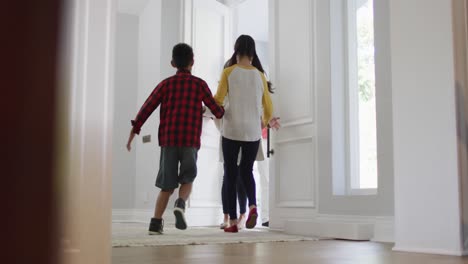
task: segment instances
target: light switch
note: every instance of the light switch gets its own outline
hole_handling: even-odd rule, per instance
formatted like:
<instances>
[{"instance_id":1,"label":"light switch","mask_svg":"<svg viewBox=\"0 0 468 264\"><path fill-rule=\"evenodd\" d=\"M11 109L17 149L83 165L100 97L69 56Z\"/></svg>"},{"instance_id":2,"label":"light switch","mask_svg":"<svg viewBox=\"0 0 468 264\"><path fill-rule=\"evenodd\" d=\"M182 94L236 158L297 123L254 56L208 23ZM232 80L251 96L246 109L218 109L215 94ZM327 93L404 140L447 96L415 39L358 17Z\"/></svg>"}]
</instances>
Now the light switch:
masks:
<instances>
[{"instance_id":1,"label":"light switch","mask_svg":"<svg viewBox=\"0 0 468 264\"><path fill-rule=\"evenodd\" d=\"M142 139L143 143L147 143L151 142L151 135L146 135L142 137Z\"/></svg>"}]
</instances>

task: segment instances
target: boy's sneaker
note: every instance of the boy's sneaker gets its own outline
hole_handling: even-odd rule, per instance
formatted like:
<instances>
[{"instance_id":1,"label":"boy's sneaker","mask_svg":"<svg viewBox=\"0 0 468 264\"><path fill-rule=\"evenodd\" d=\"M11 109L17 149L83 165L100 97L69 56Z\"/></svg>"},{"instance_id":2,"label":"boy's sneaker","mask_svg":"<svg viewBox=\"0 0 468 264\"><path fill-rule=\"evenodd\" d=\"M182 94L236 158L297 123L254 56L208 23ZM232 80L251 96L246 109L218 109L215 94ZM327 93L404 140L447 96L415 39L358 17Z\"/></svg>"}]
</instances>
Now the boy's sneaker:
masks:
<instances>
[{"instance_id":1,"label":"boy's sneaker","mask_svg":"<svg viewBox=\"0 0 468 264\"><path fill-rule=\"evenodd\" d=\"M176 219L175 225L177 229L185 230L187 228L187 224L185 218L185 202L183 199L179 198L175 201L175 206L173 211L175 216L175 221Z\"/></svg>"},{"instance_id":2,"label":"boy's sneaker","mask_svg":"<svg viewBox=\"0 0 468 264\"><path fill-rule=\"evenodd\" d=\"M163 234L163 229L164 223L163 219L161 219L151 218L151 221L149 227L149 235L159 235Z\"/></svg>"}]
</instances>

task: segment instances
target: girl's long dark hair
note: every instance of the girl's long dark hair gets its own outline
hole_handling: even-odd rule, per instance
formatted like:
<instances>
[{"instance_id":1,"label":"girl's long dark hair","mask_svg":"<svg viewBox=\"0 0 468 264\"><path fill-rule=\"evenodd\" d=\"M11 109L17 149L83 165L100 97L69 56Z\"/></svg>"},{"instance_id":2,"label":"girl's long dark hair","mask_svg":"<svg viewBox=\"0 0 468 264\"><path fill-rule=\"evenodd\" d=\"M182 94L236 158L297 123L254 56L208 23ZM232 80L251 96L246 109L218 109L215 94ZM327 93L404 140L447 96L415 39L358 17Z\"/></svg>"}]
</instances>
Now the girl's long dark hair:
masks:
<instances>
[{"instance_id":1,"label":"girl's long dark hair","mask_svg":"<svg viewBox=\"0 0 468 264\"><path fill-rule=\"evenodd\" d=\"M234 47L234 52L231 58L225 63L224 67L226 68L231 66L237 64L237 56L247 56L252 59L252 65L265 75L265 72L260 61L258 56L256 52L255 43L254 39L248 35L242 35L237 38ZM271 81L267 81L269 93L274 93Z\"/></svg>"}]
</instances>

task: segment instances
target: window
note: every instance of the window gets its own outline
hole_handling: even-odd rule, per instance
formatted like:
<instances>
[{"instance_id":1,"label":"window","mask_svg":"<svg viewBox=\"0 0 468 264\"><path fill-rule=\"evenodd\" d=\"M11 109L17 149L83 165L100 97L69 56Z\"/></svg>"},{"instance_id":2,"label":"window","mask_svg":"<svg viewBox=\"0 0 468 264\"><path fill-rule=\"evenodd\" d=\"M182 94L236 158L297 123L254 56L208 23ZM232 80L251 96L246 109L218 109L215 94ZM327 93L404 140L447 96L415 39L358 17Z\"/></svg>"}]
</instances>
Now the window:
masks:
<instances>
[{"instance_id":1,"label":"window","mask_svg":"<svg viewBox=\"0 0 468 264\"><path fill-rule=\"evenodd\" d=\"M375 83L374 34L373 0L333 0L331 4L331 28L332 52L331 56L332 64L332 94L333 106L332 121L334 144L333 148L334 176L333 182L335 194L343 195L366 194L375 194L378 186L377 160L376 118Z\"/></svg>"},{"instance_id":2,"label":"window","mask_svg":"<svg viewBox=\"0 0 468 264\"><path fill-rule=\"evenodd\" d=\"M351 174L351 189L373 189L377 188L377 158L376 123L375 90L374 36L373 15L373 0L354 0L348 2L355 5L348 6L348 12L352 13L348 18L349 25L354 28L348 36L348 47L355 49L347 55L354 57L349 59L349 73L354 75L349 77L349 112L350 116L349 120L354 122L349 124L351 151L351 159L356 167L352 169L355 174Z\"/></svg>"}]
</instances>

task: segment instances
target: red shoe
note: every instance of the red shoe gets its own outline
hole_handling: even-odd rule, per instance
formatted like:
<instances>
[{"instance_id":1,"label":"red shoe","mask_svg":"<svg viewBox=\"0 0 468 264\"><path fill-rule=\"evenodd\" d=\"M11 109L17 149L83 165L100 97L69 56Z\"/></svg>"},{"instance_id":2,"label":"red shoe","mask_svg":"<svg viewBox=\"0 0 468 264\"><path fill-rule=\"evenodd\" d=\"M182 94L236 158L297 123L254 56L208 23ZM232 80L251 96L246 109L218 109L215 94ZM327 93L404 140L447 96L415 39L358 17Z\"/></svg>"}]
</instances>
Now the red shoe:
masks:
<instances>
[{"instance_id":1,"label":"red shoe","mask_svg":"<svg viewBox=\"0 0 468 264\"><path fill-rule=\"evenodd\" d=\"M246 224L246 228L251 229L255 227L256 225L258 215L257 212L257 208L255 207L251 209L250 209L248 218L247 219Z\"/></svg>"},{"instance_id":2,"label":"red shoe","mask_svg":"<svg viewBox=\"0 0 468 264\"><path fill-rule=\"evenodd\" d=\"M232 233L236 233L238 232L238 228L237 225L231 225L231 226L224 228L224 232Z\"/></svg>"}]
</instances>

